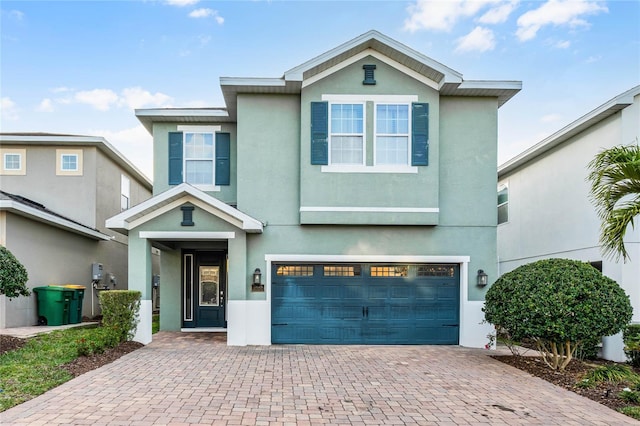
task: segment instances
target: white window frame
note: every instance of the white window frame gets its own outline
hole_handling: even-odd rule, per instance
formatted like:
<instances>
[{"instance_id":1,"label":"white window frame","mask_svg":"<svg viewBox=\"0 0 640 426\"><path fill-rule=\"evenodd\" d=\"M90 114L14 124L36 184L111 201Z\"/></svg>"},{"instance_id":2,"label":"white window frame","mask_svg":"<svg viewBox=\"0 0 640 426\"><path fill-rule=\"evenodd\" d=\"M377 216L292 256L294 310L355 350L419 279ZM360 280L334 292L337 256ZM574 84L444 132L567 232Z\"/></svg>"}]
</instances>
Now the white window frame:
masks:
<instances>
[{"instance_id":1,"label":"white window frame","mask_svg":"<svg viewBox=\"0 0 640 426\"><path fill-rule=\"evenodd\" d=\"M2 163L0 166L0 175L26 175L26 149L0 149L0 152ZM8 156L17 156L19 164L18 168L7 168L7 160Z\"/></svg>"},{"instance_id":2,"label":"white window frame","mask_svg":"<svg viewBox=\"0 0 640 426\"><path fill-rule=\"evenodd\" d=\"M120 203L121 211L126 210L131 207L130 188L130 180L126 175L121 175L121 192ZM126 198L126 207L123 202Z\"/></svg>"},{"instance_id":3,"label":"white window frame","mask_svg":"<svg viewBox=\"0 0 640 426\"><path fill-rule=\"evenodd\" d=\"M81 176L83 173L83 151L80 149L56 149L56 174L60 176ZM76 159L75 163L76 165L75 169L68 169L64 168L64 157L69 157L67 156L72 156Z\"/></svg>"},{"instance_id":4,"label":"white window frame","mask_svg":"<svg viewBox=\"0 0 640 426\"><path fill-rule=\"evenodd\" d=\"M330 102L328 106L328 137L329 141L328 146L328 164L336 166L349 166L354 167L365 166L366 158L366 126L367 122L366 113L366 102L362 101L357 102ZM333 105L362 105L362 133L333 133L332 126L332 116L331 111ZM339 137L361 137L362 143L362 155L360 163L338 163L334 164L332 160L332 152L333 138L334 136Z\"/></svg>"},{"instance_id":5,"label":"white window frame","mask_svg":"<svg viewBox=\"0 0 640 426\"><path fill-rule=\"evenodd\" d=\"M506 201L502 203L498 203L496 213L497 225L501 225L504 224L509 223L509 183L508 181L506 182L502 182L498 184L497 190L497 194L498 194L504 189L508 190L507 191L507 201ZM505 221L503 222L499 222L499 217L498 213L499 209L504 206L506 206L507 216Z\"/></svg>"},{"instance_id":6,"label":"white window frame","mask_svg":"<svg viewBox=\"0 0 640 426\"><path fill-rule=\"evenodd\" d=\"M216 157L215 153L216 151L216 133L221 131L221 126L178 126L178 131L183 132L183 161L182 165L183 175L183 182L187 183L187 161L198 160L198 158L187 158L186 152L187 148L186 143L187 134L212 134L213 141L212 174L212 184L190 184L197 188L204 191L220 191L220 186L215 185Z\"/></svg>"},{"instance_id":7,"label":"white window frame","mask_svg":"<svg viewBox=\"0 0 640 426\"><path fill-rule=\"evenodd\" d=\"M382 173L405 174L417 174L420 169L416 166L411 166L410 159L407 165L375 165L366 165L367 132L366 102L380 103L399 104L418 102L419 100L418 95L407 95L349 94L322 94L321 100L329 103L329 109L331 103L344 104L350 104L363 103L365 106L363 117L364 122L363 129L364 133L363 140L363 164L359 165L331 164L331 157L330 144L329 147L329 164L321 167L321 172L326 173ZM331 133L329 128L328 135L329 141ZM330 127L330 109L329 111L329 127ZM410 146L408 156L411 155Z\"/></svg>"},{"instance_id":8,"label":"white window frame","mask_svg":"<svg viewBox=\"0 0 640 426\"><path fill-rule=\"evenodd\" d=\"M397 167L402 168L410 166L411 162L411 145L412 123L412 110L410 102L379 102L374 104L374 118L373 122L374 128L374 143L373 148L374 162L374 166L391 167ZM379 105L394 105L392 106L400 105L407 106L408 114L408 125L406 134L402 134L398 133L394 134L382 134L378 132L377 119L378 112L377 111ZM400 164L378 164L377 155L378 137L401 137L405 136L407 140L407 156L404 163Z\"/></svg>"}]
</instances>

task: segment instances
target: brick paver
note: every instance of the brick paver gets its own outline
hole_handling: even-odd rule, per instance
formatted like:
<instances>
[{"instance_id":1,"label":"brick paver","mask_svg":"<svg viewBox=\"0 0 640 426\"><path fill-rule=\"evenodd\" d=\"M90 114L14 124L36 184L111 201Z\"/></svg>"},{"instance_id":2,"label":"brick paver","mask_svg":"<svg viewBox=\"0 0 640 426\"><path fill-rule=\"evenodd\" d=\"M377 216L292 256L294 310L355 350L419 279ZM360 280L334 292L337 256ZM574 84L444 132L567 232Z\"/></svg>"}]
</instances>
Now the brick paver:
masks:
<instances>
[{"instance_id":1,"label":"brick paver","mask_svg":"<svg viewBox=\"0 0 640 426\"><path fill-rule=\"evenodd\" d=\"M228 347L220 336L211 334L162 332L155 335L153 343L106 366L83 375L34 399L0 414L0 424L59 425L211 425L372 425L376 424L503 425L533 424L546 425L610 425L637 424L633 419L488 357L487 351L451 346L311 346L303 345Z\"/></svg>"}]
</instances>

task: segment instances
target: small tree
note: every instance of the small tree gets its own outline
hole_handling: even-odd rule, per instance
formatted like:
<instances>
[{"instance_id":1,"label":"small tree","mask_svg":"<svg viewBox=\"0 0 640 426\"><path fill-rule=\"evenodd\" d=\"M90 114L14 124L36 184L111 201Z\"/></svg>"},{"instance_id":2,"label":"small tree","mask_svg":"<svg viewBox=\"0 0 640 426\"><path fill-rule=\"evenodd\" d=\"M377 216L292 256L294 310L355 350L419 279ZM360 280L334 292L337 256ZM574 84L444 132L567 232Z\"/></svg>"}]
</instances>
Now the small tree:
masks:
<instances>
[{"instance_id":1,"label":"small tree","mask_svg":"<svg viewBox=\"0 0 640 426\"><path fill-rule=\"evenodd\" d=\"M99 300L101 305L103 317L102 322L103 327L111 329L117 335L120 342L131 340L136 332L138 322L141 296L141 291L121 290L111 290L99 293Z\"/></svg>"},{"instance_id":2,"label":"small tree","mask_svg":"<svg viewBox=\"0 0 640 426\"><path fill-rule=\"evenodd\" d=\"M6 247L0 245L0 295L4 295L9 298L13 298L21 296L29 296L30 292L26 285L28 278L27 270L24 267Z\"/></svg>"},{"instance_id":3,"label":"small tree","mask_svg":"<svg viewBox=\"0 0 640 426\"><path fill-rule=\"evenodd\" d=\"M632 308L628 297L615 281L603 275L587 263L565 259L547 259L524 265L500 277L487 292L483 310L487 321L504 330L516 341L530 339L534 341L545 363L553 369L564 370L581 344L603 336L612 335L622 330L631 319Z\"/></svg>"}]
</instances>

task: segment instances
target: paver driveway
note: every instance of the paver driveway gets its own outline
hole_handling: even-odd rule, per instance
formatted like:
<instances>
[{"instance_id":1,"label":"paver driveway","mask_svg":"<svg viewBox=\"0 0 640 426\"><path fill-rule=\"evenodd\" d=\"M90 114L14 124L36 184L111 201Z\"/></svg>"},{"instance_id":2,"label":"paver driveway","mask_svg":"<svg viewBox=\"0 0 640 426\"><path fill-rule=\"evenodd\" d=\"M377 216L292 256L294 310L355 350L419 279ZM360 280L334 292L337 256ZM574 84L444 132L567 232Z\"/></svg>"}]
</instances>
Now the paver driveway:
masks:
<instances>
[{"instance_id":1,"label":"paver driveway","mask_svg":"<svg viewBox=\"0 0 640 426\"><path fill-rule=\"evenodd\" d=\"M353 425L376 424L434 424L477 425L551 424L574 425L597 424L617 425L637 423L630 418L488 357L486 351L447 346L315 346L227 347L222 338L207 334L161 332L155 335L153 343L106 366L83 375L39 397L0 414L0 424L55 425L59 424L124 425L169 424L342 424Z\"/></svg>"}]
</instances>

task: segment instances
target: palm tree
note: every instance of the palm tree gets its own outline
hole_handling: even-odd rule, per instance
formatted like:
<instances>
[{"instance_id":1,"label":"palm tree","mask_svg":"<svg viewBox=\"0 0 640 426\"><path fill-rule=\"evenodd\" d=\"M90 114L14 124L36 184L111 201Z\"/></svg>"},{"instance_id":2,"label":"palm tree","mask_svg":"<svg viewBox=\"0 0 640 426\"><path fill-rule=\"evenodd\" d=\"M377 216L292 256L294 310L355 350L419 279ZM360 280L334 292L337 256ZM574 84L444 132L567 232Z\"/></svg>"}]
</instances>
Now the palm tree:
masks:
<instances>
[{"instance_id":1,"label":"palm tree","mask_svg":"<svg viewBox=\"0 0 640 426\"><path fill-rule=\"evenodd\" d=\"M629 255L624 245L624 237L629 223L634 228L634 220L640 212L640 148L637 143L633 145L614 146L598 153L588 166L590 171L588 178L591 184L590 197L601 220L600 236L601 250L606 257L616 260L621 258L625 261L629 259Z\"/></svg>"}]
</instances>

